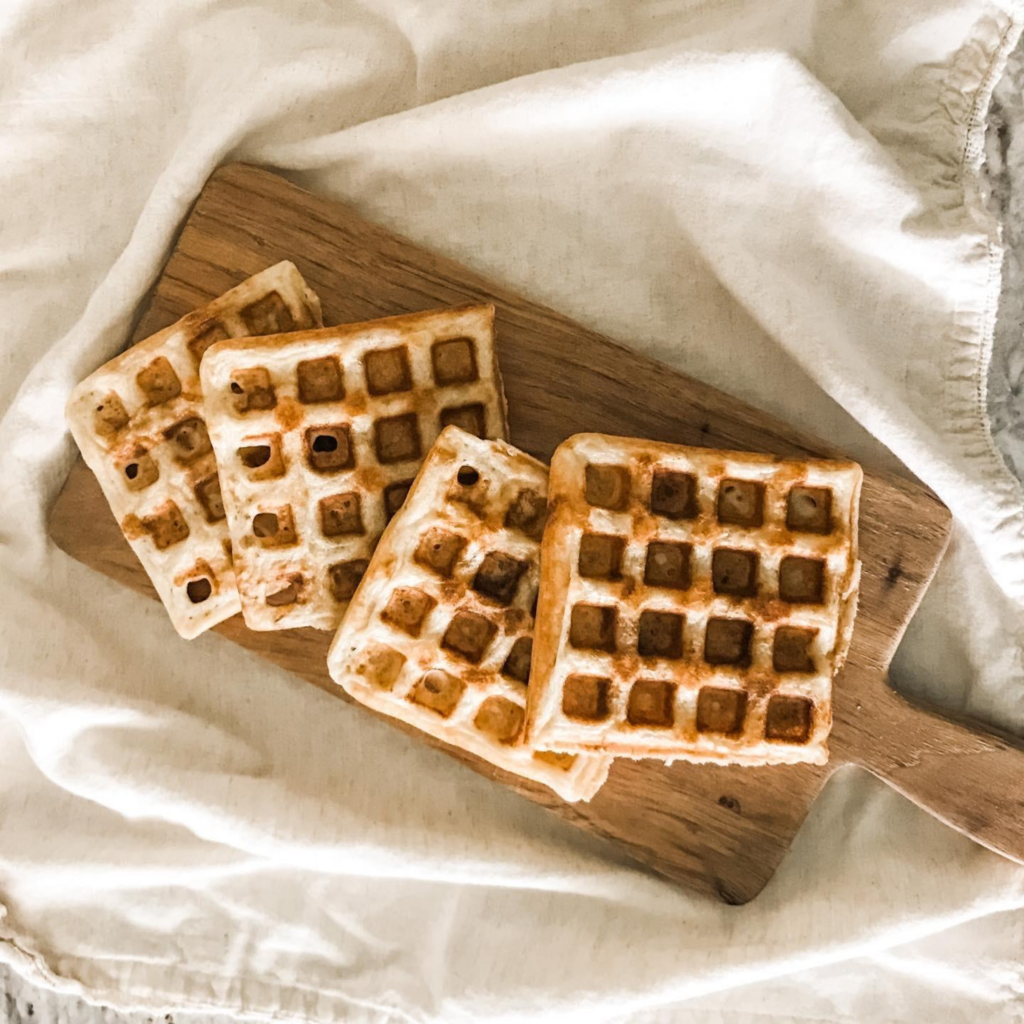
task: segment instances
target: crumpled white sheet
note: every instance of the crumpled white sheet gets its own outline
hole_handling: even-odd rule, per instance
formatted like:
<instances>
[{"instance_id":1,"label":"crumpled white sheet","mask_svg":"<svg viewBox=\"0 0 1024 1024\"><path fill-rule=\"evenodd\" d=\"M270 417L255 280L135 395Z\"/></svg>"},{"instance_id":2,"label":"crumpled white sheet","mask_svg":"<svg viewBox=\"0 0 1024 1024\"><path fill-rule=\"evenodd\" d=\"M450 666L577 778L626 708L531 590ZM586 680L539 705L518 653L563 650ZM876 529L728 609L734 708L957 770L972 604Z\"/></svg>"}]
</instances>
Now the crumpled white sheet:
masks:
<instances>
[{"instance_id":1,"label":"crumpled white sheet","mask_svg":"<svg viewBox=\"0 0 1024 1024\"><path fill-rule=\"evenodd\" d=\"M845 771L830 784L770 887L749 907L729 909L641 874L604 847L386 726L213 637L182 643L159 608L71 561L46 541L45 517L74 455L60 415L70 386L117 350L190 202L218 162L240 158L285 169L293 178L643 350L830 439L872 465L894 465L883 444L941 494L963 525L899 656L897 682L1014 729L1024 725L1024 517L1020 489L994 452L984 417L985 374L999 284L998 229L986 213L976 185L987 97L1024 16L1013 0L824 0L615 3L376 2L15 2L0 10L0 473L6 495L0 546L0 956L37 981L120 1005L213 1007L280 1019L368 1021L585 1021L918 1020L922 977L947 1021L1014 1021L1020 1013L1019 907L1024 906L1024 872L946 829L878 783ZM975 962L931 939L901 967L896 946L999 912L985 959ZM877 1000L843 987L837 962L880 963Z\"/></svg>"}]
</instances>

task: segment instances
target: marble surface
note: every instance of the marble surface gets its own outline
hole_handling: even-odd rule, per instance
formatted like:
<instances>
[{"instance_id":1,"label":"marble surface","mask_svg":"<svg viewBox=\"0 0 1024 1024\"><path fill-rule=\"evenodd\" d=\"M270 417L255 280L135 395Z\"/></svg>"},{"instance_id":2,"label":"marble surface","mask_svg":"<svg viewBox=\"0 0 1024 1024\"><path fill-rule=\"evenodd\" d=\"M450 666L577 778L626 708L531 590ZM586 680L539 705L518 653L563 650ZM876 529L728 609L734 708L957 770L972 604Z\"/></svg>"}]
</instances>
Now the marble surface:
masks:
<instances>
[{"instance_id":1,"label":"marble surface","mask_svg":"<svg viewBox=\"0 0 1024 1024\"><path fill-rule=\"evenodd\" d=\"M1002 219L1006 257L1003 272L1002 293L989 378L988 400L994 440L1013 472L1024 481L1024 43L1011 56L1005 75L994 92L986 145L986 176L989 206ZM56 996L27 984L16 974L0 964L0 1024L196 1024L229 1024L230 1018L220 1015L185 1013L152 1014L119 1012L103 1007L93 1007L82 1000Z\"/></svg>"}]
</instances>

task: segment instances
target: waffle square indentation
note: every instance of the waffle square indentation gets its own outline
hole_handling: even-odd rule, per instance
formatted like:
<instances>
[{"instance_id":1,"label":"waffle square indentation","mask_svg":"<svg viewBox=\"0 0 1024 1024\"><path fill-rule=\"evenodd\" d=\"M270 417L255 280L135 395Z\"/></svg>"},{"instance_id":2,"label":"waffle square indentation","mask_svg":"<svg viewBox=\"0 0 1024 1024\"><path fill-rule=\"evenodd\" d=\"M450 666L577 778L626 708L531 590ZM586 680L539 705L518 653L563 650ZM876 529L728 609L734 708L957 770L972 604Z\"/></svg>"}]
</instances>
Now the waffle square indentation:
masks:
<instances>
[{"instance_id":1,"label":"waffle square indentation","mask_svg":"<svg viewBox=\"0 0 1024 1024\"><path fill-rule=\"evenodd\" d=\"M476 381L479 377L473 340L467 336L434 342L431 351L432 365L435 382L440 386L447 386Z\"/></svg>"},{"instance_id":2,"label":"waffle square indentation","mask_svg":"<svg viewBox=\"0 0 1024 1024\"><path fill-rule=\"evenodd\" d=\"M368 559L354 559L333 564L328 569L329 584L332 596L337 602L345 602L351 599L369 564Z\"/></svg>"},{"instance_id":3,"label":"waffle square indentation","mask_svg":"<svg viewBox=\"0 0 1024 1024\"><path fill-rule=\"evenodd\" d=\"M345 394L342 369L337 356L330 355L322 357L300 361L296 368L297 384L299 401L308 404L341 400Z\"/></svg>"},{"instance_id":4,"label":"waffle square indentation","mask_svg":"<svg viewBox=\"0 0 1024 1024\"><path fill-rule=\"evenodd\" d=\"M275 291L271 291L260 299L243 308L240 314L251 335L256 336L287 332L295 328L294 320L281 295Z\"/></svg>"},{"instance_id":5,"label":"waffle square indentation","mask_svg":"<svg viewBox=\"0 0 1024 1024\"><path fill-rule=\"evenodd\" d=\"M422 446L419 431L417 414L412 413L377 419L374 424L375 446L378 461L384 465L417 459L422 455Z\"/></svg>"},{"instance_id":6,"label":"waffle square indentation","mask_svg":"<svg viewBox=\"0 0 1024 1024\"><path fill-rule=\"evenodd\" d=\"M751 658L750 650L753 633L753 624L745 620L726 618L711 618L708 622L705 635L704 660L710 664L726 665L749 666Z\"/></svg>"},{"instance_id":7,"label":"waffle square indentation","mask_svg":"<svg viewBox=\"0 0 1024 1024\"><path fill-rule=\"evenodd\" d=\"M318 473L331 473L353 468L355 464L355 450L351 438L351 427L347 424L327 424L306 428L304 435L304 446L307 464Z\"/></svg>"},{"instance_id":8,"label":"waffle square indentation","mask_svg":"<svg viewBox=\"0 0 1024 1024\"><path fill-rule=\"evenodd\" d=\"M271 581L267 584L265 602L269 607L283 607L295 604L299 599L303 589L305 581L301 573L287 573L276 580Z\"/></svg>"},{"instance_id":9,"label":"waffle square indentation","mask_svg":"<svg viewBox=\"0 0 1024 1024\"><path fill-rule=\"evenodd\" d=\"M126 487L131 491L140 491L154 483L159 477L159 468L146 449L139 444L130 455L116 461Z\"/></svg>"},{"instance_id":10,"label":"waffle square indentation","mask_svg":"<svg viewBox=\"0 0 1024 1024\"><path fill-rule=\"evenodd\" d=\"M824 535L831 533L832 493L830 489L798 485L791 488L787 496L786 524L788 529Z\"/></svg>"},{"instance_id":11,"label":"waffle square indentation","mask_svg":"<svg viewBox=\"0 0 1024 1024\"><path fill-rule=\"evenodd\" d=\"M653 472L650 505L651 510L654 514L673 520L686 520L695 518L699 513L697 497L696 478L690 473L664 469Z\"/></svg>"},{"instance_id":12,"label":"waffle square indentation","mask_svg":"<svg viewBox=\"0 0 1024 1024\"><path fill-rule=\"evenodd\" d=\"M319 510L321 530L325 537L333 537L349 535L360 535L365 533L361 507L361 495L357 492L347 492L342 494L332 495L319 500Z\"/></svg>"},{"instance_id":13,"label":"waffle square indentation","mask_svg":"<svg viewBox=\"0 0 1024 1024\"><path fill-rule=\"evenodd\" d=\"M574 674L567 677L563 686L562 703L562 711L568 717L586 721L600 721L608 718L610 713L609 700L610 680L595 676Z\"/></svg>"},{"instance_id":14,"label":"waffle square indentation","mask_svg":"<svg viewBox=\"0 0 1024 1024\"><path fill-rule=\"evenodd\" d=\"M442 646L474 665L480 662L494 638L497 628L495 624L485 617L477 613L459 609L451 620L442 638Z\"/></svg>"},{"instance_id":15,"label":"waffle square indentation","mask_svg":"<svg viewBox=\"0 0 1024 1024\"><path fill-rule=\"evenodd\" d=\"M486 554L473 579L472 587L480 594L503 605L509 605L514 598L521 578L528 568L527 563L503 552L493 551Z\"/></svg>"},{"instance_id":16,"label":"waffle square indentation","mask_svg":"<svg viewBox=\"0 0 1024 1024\"><path fill-rule=\"evenodd\" d=\"M501 669L501 674L524 684L528 684L531 666L533 641L531 637L524 636L516 639Z\"/></svg>"},{"instance_id":17,"label":"waffle square indentation","mask_svg":"<svg viewBox=\"0 0 1024 1024\"><path fill-rule=\"evenodd\" d=\"M791 603L821 604L824 599L824 562L819 559L790 556L781 559L779 571L779 595L782 600Z\"/></svg>"},{"instance_id":18,"label":"waffle square indentation","mask_svg":"<svg viewBox=\"0 0 1024 1024\"><path fill-rule=\"evenodd\" d=\"M193 336L186 344L197 369L200 364L203 356L208 348L218 341L223 340L229 337L229 333L221 323L214 321L206 330Z\"/></svg>"},{"instance_id":19,"label":"waffle square indentation","mask_svg":"<svg viewBox=\"0 0 1024 1024\"><path fill-rule=\"evenodd\" d=\"M818 630L787 626L779 626L775 632L773 642L773 667L778 672L799 672L806 673L816 671L812 651L812 646Z\"/></svg>"},{"instance_id":20,"label":"waffle square indentation","mask_svg":"<svg viewBox=\"0 0 1024 1024\"><path fill-rule=\"evenodd\" d=\"M585 499L591 505L617 511L625 509L628 503L630 491L630 474L628 469L624 466L589 463L585 470Z\"/></svg>"},{"instance_id":21,"label":"waffle square indentation","mask_svg":"<svg viewBox=\"0 0 1024 1024\"><path fill-rule=\"evenodd\" d=\"M207 577L201 577L187 582L186 587L186 594L190 602L194 604L199 604L204 602L209 599L213 591L213 587L211 579Z\"/></svg>"},{"instance_id":22,"label":"waffle square indentation","mask_svg":"<svg viewBox=\"0 0 1024 1024\"><path fill-rule=\"evenodd\" d=\"M377 688L385 690L391 690L401 673L407 659L402 653L387 645L375 642L367 645L358 658L354 666L354 673Z\"/></svg>"},{"instance_id":23,"label":"waffle square indentation","mask_svg":"<svg viewBox=\"0 0 1024 1024\"><path fill-rule=\"evenodd\" d=\"M266 435L246 437L244 444L238 448L236 453L240 463L245 469L247 478L254 481L278 478L285 474L286 466L282 451L281 436L278 432Z\"/></svg>"},{"instance_id":24,"label":"waffle square indentation","mask_svg":"<svg viewBox=\"0 0 1024 1024\"><path fill-rule=\"evenodd\" d=\"M742 732L745 718L748 697L744 691L717 687L703 687L698 695L696 722L698 731L735 735Z\"/></svg>"},{"instance_id":25,"label":"waffle square indentation","mask_svg":"<svg viewBox=\"0 0 1024 1024\"><path fill-rule=\"evenodd\" d=\"M445 718L449 717L458 705L466 688L465 682L453 674L440 670L432 670L421 676L409 693L408 700L433 711Z\"/></svg>"},{"instance_id":26,"label":"waffle square indentation","mask_svg":"<svg viewBox=\"0 0 1024 1024\"><path fill-rule=\"evenodd\" d=\"M664 728L670 728L674 723L674 702L676 687L674 683L662 680L646 679L639 679L631 686L627 707L627 720L631 725Z\"/></svg>"},{"instance_id":27,"label":"waffle square indentation","mask_svg":"<svg viewBox=\"0 0 1024 1024\"><path fill-rule=\"evenodd\" d=\"M484 405L480 403L470 403L465 405L445 408L440 412L440 423L442 428L453 425L481 439L486 437L486 414Z\"/></svg>"},{"instance_id":28,"label":"waffle square indentation","mask_svg":"<svg viewBox=\"0 0 1024 1024\"><path fill-rule=\"evenodd\" d=\"M587 532L581 536L578 559L578 571L581 577L615 580L621 578L621 565L625 544L625 537Z\"/></svg>"},{"instance_id":29,"label":"waffle square indentation","mask_svg":"<svg viewBox=\"0 0 1024 1024\"><path fill-rule=\"evenodd\" d=\"M385 516L385 521L389 523L402 506L413 483L412 479L393 482L386 486L383 493L383 497Z\"/></svg>"},{"instance_id":30,"label":"waffle square indentation","mask_svg":"<svg viewBox=\"0 0 1024 1024\"><path fill-rule=\"evenodd\" d=\"M272 409L277 405L276 392L271 380L269 371L264 367L253 367L234 371L231 376L230 390L234 396L234 407L237 412L242 413Z\"/></svg>"},{"instance_id":31,"label":"waffle square indentation","mask_svg":"<svg viewBox=\"0 0 1024 1024\"><path fill-rule=\"evenodd\" d=\"M570 630L570 644L575 648L601 650L614 653L616 647L616 633L617 611L615 607L580 603L574 606L571 613Z\"/></svg>"},{"instance_id":32,"label":"waffle square indentation","mask_svg":"<svg viewBox=\"0 0 1024 1024\"><path fill-rule=\"evenodd\" d=\"M129 421L129 417L121 399L115 392L110 392L97 403L93 411L93 422L94 428L98 434L104 437L109 437L125 427Z\"/></svg>"},{"instance_id":33,"label":"waffle square indentation","mask_svg":"<svg viewBox=\"0 0 1024 1024\"><path fill-rule=\"evenodd\" d=\"M684 542L651 541L647 548L644 576L644 581L648 586L684 590L691 586L691 561L692 545Z\"/></svg>"},{"instance_id":34,"label":"waffle square indentation","mask_svg":"<svg viewBox=\"0 0 1024 1024\"><path fill-rule=\"evenodd\" d=\"M157 549L163 550L186 539L189 535L189 527L178 506L173 500L167 500L147 515L141 518L141 522Z\"/></svg>"},{"instance_id":35,"label":"waffle square indentation","mask_svg":"<svg viewBox=\"0 0 1024 1024\"><path fill-rule=\"evenodd\" d=\"M158 405L168 401L178 396L182 389L180 380L169 361L164 356L159 356L137 373L136 380L150 405Z\"/></svg>"},{"instance_id":36,"label":"waffle square indentation","mask_svg":"<svg viewBox=\"0 0 1024 1024\"><path fill-rule=\"evenodd\" d=\"M762 527L764 520L764 486L760 482L735 479L724 479L719 488L717 506L717 516L720 523L737 525L750 528Z\"/></svg>"},{"instance_id":37,"label":"waffle square indentation","mask_svg":"<svg viewBox=\"0 0 1024 1024\"><path fill-rule=\"evenodd\" d=\"M637 649L639 654L644 657L675 659L681 658L683 651L683 633L684 619L682 615L667 611L645 610L640 614Z\"/></svg>"},{"instance_id":38,"label":"waffle square indentation","mask_svg":"<svg viewBox=\"0 0 1024 1024\"><path fill-rule=\"evenodd\" d=\"M756 552L726 548L718 548L713 552L712 563L712 583L714 592L739 597L754 597L757 593L759 556Z\"/></svg>"},{"instance_id":39,"label":"waffle square indentation","mask_svg":"<svg viewBox=\"0 0 1024 1024\"><path fill-rule=\"evenodd\" d=\"M415 562L446 578L451 578L455 565L467 543L465 538L451 531L438 527L431 527L422 537L414 555Z\"/></svg>"},{"instance_id":40,"label":"waffle square indentation","mask_svg":"<svg viewBox=\"0 0 1024 1024\"><path fill-rule=\"evenodd\" d=\"M296 543L297 537L291 505L258 511L253 517L251 524L251 531L262 547L277 547L290 545Z\"/></svg>"},{"instance_id":41,"label":"waffle square indentation","mask_svg":"<svg viewBox=\"0 0 1024 1024\"><path fill-rule=\"evenodd\" d=\"M223 502L218 474L214 472L200 480L194 485L194 491L196 498L202 509L205 518L208 523L214 523L225 519L226 515Z\"/></svg>"},{"instance_id":42,"label":"waffle square indentation","mask_svg":"<svg viewBox=\"0 0 1024 1024\"><path fill-rule=\"evenodd\" d=\"M425 619L436 604L436 599L416 587L399 587L393 592L380 617L389 624L414 637L419 636Z\"/></svg>"},{"instance_id":43,"label":"waffle square indentation","mask_svg":"<svg viewBox=\"0 0 1024 1024\"><path fill-rule=\"evenodd\" d=\"M406 346L397 346L392 348L370 351L365 354L363 360L368 392L375 396L411 390L412 380Z\"/></svg>"},{"instance_id":44,"label":"waffle square indentation","mask_svg":"<svg viewBox=\"0 0 1024 1024\"><path fill-rule=\"evenodd\" d=\"M507 511L505 521L506 526L520 531L531 539L541 540L547 516L547 499L534 489L524 489L519 492Z\"/></svg>"},{"instance_id":45,"label":"waffle square indentation","mask_svg":"<svg viewBox=\"0 0 1024 1024\"><path fill-rule=\"evenodd\" d=\"M525 716L524 708L502 696L495 695L487 698L482 702L474 719L475 728L489 735L497 742L503 744L511 744L516 742L521 732Z\"/></svg>"},{"instance_id":46,"label":"waffle square indentation","mask_svg":"<svg viewBox=\"0 0 1024 1024\"><path fill-rule=\"evenodd\" d=\"M806 743L811 732L813 717L813 703L806 698L783 695L777 695L770 698L767 708L765 724L765 735L767 739L792 743Z\"/></svg>"}]
</instances>

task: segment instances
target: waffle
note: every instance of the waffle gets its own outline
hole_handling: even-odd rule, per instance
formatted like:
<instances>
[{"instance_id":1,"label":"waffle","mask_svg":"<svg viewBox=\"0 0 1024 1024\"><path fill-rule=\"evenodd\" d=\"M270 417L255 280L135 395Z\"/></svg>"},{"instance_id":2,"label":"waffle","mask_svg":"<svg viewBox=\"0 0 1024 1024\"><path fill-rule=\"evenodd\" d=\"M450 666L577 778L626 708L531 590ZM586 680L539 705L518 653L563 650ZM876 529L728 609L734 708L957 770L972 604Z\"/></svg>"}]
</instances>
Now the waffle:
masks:
<instances>
[{"instance_id":1,"label":"waffle","mask_svg":"<svg viewBox=\"0 0 1024 1024\"><path fill-rule=\"evenodd\" d=\"M246 624L257 631L305 626L335 629L387 522L399 508L430 445L446 424L455 423L483 437L502 438L507 433L504 399L494 348L494 308L488 305L430 311L359 324L264 338L218 342L203 359L202 382L233 544L234 563Z\"/></svg>"},{"instance_id":2,"label":"waffle","mask_svg":"<svg viewBox=\"0 0 1024 1024\"><path fill-rule=\"evenodd\" d=\"M522 743L542 533L546 514L547 467L503 442L480 440L449 426L431 449L402 509L386 531L330 649L327 666L333 679L358 701L459 748L468 750L505 770L545 784L567 800L590 799L606 779L610 757L551 753Z\"/></svg>"},{"instance_id":3,"label":"waffle","mask_svg":"<svg viewBox=\"0 0 1024 1024\"><path fill-rule=\"evenodd\" d=\"M858 592L857 520L862 471L855 463L822 460L786 461L767 456L692 448L583 433L563 442L553 457L550 482L550 519L543 540L543 567L527 722L528 741L567 751L601 750L621 756L755 765L826 761L831 717L831 680L843 661L850 642Z\"/></svg>"},{"instance_id":4,"label":"waffle","mask_svg":"<svg viewBox=\"0 0 1024 1024\"><path fill-rule=\"evenodd\" d=\"M86 378L72 392L65 415L87 465L93 470L121 528L145 568L180 635L189 640L240 610L216 465L207 432L201 398L199 364L207 348L219 339L317 326L322 323L319 299L307 286L293 263L281 262L248 279L209 304L189 314L170 327L134 345Z\"/></svg>"}]
</instances>

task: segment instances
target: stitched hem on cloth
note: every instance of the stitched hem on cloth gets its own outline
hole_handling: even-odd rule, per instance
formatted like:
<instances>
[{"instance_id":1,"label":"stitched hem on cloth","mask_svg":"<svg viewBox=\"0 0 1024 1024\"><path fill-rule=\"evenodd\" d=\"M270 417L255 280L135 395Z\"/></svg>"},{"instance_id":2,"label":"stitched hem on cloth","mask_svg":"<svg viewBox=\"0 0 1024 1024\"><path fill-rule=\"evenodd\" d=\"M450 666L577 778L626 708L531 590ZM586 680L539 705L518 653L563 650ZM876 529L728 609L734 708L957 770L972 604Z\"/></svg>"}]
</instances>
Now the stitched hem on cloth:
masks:
<instances>
[{"instance_id":1,"label":"stitched hem on cloth","mask_svg":"<svg viewBox=\"0 0 1024 1024\"><path fill-rule=\"evenodd\" d=\"M181 991L197 987L197 981L220 987L234 987L249 991L263 989L276 994L273 1008L192 996L166 996L164 987L158 991L148 984L136 988L130 999L124 999L124 989L132 989L137 962L120 961L126 967L123 985L115 990L89 986L53 971L42 955L4 929L0 933L0 961L8 964L31 984L124 1013L213 1013L262 1024L335 1024L342 1019L348 1024L429 1024L448 1021L448 1017L412 1013L401 1008L348 996L341 991L284 983L275 978L228 978L221 974L193 968L183 971L174 964L160 967L161 979L182 979ZM880 945L871 940L847 943L824 954L805 954L783 967L769 966L744 979L742 985L762 983L794 973L826 967L896 948L1012 907L981 904L973 906L933 930L920 923L904 929ZM725 982L695 986L698 990L685 996L675 993L656 1006L642 1006L643 996L624 1001L618 1012L600 1015L591 1000L581 1018L598 1024L658 1024L667 1019L673 1024L692 1019L695 1024L707 1024L707 1012L698 1007L688 1011L684 1000L712 995L735 986ZM546 1013L534 1013L529 1019L556 1022L581 1019L574 1011L559 1006ZM879 1018L874 1024L918 1024L917 1016ZM829 1018L810 1017L813 1024L851 1024L846 1014ZM331 1008L310 1010L285 1007L301 1001L307 1005L332 1001ZM795 1019L790 1012L776 1015L766 1010L760 1017L789 1022ZM460 1010L459 1021L478 1020ZM6 911L0 904L0 924ZM280 993L289 993L291 999L280 999Z\"/></svg>"},{"instance_id":2,"label":"stitched hem on cloth","mask_svg":"<svg viewBox=\"0 0 1024 1024\"><path fill-rule=\"evenodd\" d=\"M989 520L992 533L1003 542L999 559L1006 567L1013 596L1024 603L1024 489L1007 465L994 440L987 404L988 382L998 313L1004 252L999 219L989 211L982 192L981 173L990 100L1010 54L1021 37L1024 2L1009 0L999 13L982 23L965 43L950 74L945 77L940 109L957 114L953 124L965 133L954 179L946 186L956 191L959 202L956 208L966 239L974 235L978 242L976 252L965 258L966 270L976 265L980 280L958 281L961 300L950 339L953 353L946 378L949 419L945 434L964 460L973 463L997 499L993 508L979 511ZM996 40L994 47L987 47L980 34ZM985 67L980 67L979 52L987 58ZM948 178L939 171L937 180Z\"/></svg>"}]
</instances>

